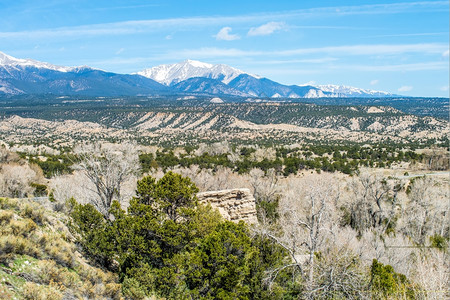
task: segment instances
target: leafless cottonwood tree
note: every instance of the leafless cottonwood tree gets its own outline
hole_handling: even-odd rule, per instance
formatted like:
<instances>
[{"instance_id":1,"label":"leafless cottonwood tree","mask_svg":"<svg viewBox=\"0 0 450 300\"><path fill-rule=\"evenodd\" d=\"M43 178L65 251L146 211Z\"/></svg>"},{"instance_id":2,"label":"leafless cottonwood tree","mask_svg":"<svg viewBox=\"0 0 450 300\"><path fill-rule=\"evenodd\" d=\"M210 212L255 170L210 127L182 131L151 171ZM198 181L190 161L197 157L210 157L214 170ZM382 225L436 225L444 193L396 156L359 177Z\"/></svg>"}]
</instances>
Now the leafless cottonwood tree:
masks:
<instances>
[{"instance_id":1,"label":"leafless cottonwood tree","mask_svg":"<svg viewBox=\"0 0 450 300\"><path fill-rule=\"evenodd\" d=\"M73 167L77 170L80 170L88 179L93 185L92 191L98 196L91 200L93 205L106 217L109 218L109 209L114 199L121 201L121 188L124 183L139 170L138 154L136 150L136 145L131 143L124 143L119 145L113 144L96 144L82 145L75 149L79 162Z\"/></svg>"},{"instance_id":2,"label":"leafless cottonwood tree","mask_svg":"<svg viewBox=\"0 0 450 300\"><path fill-rule=\"evenodd\" d=\"M419 299L450 299L450 260L449 253L436 249L427 249L416 257L415 270L412 276L415 282L420 285L416 291Z\"/></svg>"},{"instance_id":3,"label":"leafless cottonwood tree","mask_svg":"<svg viewBox=\"0 0 450 300\"><path fill-rule=\"evenodd\" d=\"M283 232L279 234L266 231L265 234L274 240L288 252L291 258L292 262L269 273L268 281L273 280L282 269L291 268L295 268L306 283L306 288L308 297L313 298L316 260L315 256L325 241L333 237L332 227L333 223L332 214L338 195L336 188L337 184L330 184L328 176L323 176L327 178L314 177L303 181L297 178L293 178L288 182L288 186L283 189L285 192L280 201L280 218L279 222Z\"/></svg>"},{"instance_id":4,"label":"leafless cottonwood tree","mask_svg":"<svg viewBox=\"0 0 450 300\"><path fill-rule=\"evenodd\" d=\"M271 160L275 160L276 158L276 150L273 148L268 148L264 147L262 148L256 147L256 151L252 153L251 152L250 158L251 160L260 162L261 161L264 159Z\"/></svg>"},{"instance_id":5,"label":"leafless cottonwood tree","mask_svg":"<svg viewBox=\"0 0 450 300\"><path fill-rule=\"evenodd\" d=\"M208 169L202 169L197 165L192 165L188 168L178 167L171 168L172 171L188 177L194 182L201 192L202 191L222 190L226 189L239 188L249 187L246 177L234 172L229 168L221 166L217 166L216 170Z\"/></svg>"},{"instance_id":6,"label":"leafless cottonwood tree","mask_svg":"<svg viewBox=\"0 0 450 300\"><path fill-rule=\"evenodd\" d=\"M439 148L436 146L432 146L431 148L426 150L423 154L424 154L423 162L429 170L448 170L449 168L449 164L450 164L448 151L445 149Z\"/></svg>"},{"instance_id":7,"label":"leafless cottonwood tree","mask_svg":"<svg viewBox=\"0 0 450 300\"><path fill-rule=\"evenodd\" d=\"M450 198L448 186L440 184L434 179L430 177L416 178L411 186L405 211L405 223L402 231L413 240L416 244L426 244L428 236L435 234L448 238L450 235L450 211L449 198Z\"/></svg>"},{"instance_id":8,"label":"leafless cottonwood tree","mask_svg":"<svg viewBox=\"0 0 450 300\"><path fill-rule=\"evenodd\" d=\"M90 203L93 198L97 197L97 194L93 192L93 188L86 188L89 186L93 187L88 178L84 174L81 170L73 172L73 174L66 174L52 177L49 182L49 187L52 192L53 198L60 204L65 203L68 199L72 198L76 199L79 203Z\"/></svg>"},{"instance_id":9,"label":"leafless cottonwood tree","mask_svg":"<svg viewBox=\"0 0 450 300\"><path fill-rule=\"evenodd\" d=\"M199 156L203 154L203 153L207 153L211 155L218 155L222 154L231 153L231 147L228 141L221 141L223 142L218 142L210 144L208 144L202 143L198 145L198 149L195 151L195 155Z\"/></svg>"},{"instance_id":10,"label":"leafless cottonwood tree","mask_svg":"<svg viewBox=\"0 0 450 300\"><path fill-rule=\"evenodd\" d=\"M257 202L260 201L272 202L278 199L280 191L279 184L279 178L276 173L274 169L267 170L266 175L261 169L255 168L249 171L250 182L254 196Z\"/></svg>"},{"instance_id":11,"label":"leafless cottonwood tree","mask_svg":"<svg viewBox=\"0 0 450 300\"><path fill-rule=\"evenodd\" d=\"M34 170L27 164L21 165L17 163L8 163L0 166L0 196L13 197L23 198L32 193L34 189L29 185L33 182L38 182L38 173Z\"/></svg>"},{"instance_id":12,"label":"leafless cottonwood tree","mask_svg":"<svg viewBox=\"0 0 450 300\"><path fill-rule=\"evenodd\" d=\"M0 163L4 163L17 162L21 159L20 158L18 154L14 152L9 151L4 145L1 145L0 148Z\"/></svg>"},{"instance_id":13,"label":"leafless cottonwood tree","mask_svg":"<svg viewBox=\"0 0 450 300\"><path fill-rule=\"evenodd\" d=\"M390 182L380 175L374 174L367 170L363 170L355 179L351 181L349 186L352 194L349 207L350 209L350 221L352 228L356 229L361 234L365 230L379 227L384 224L383 229L387 229L395 212L395 208L398 203L396 202L397 198L398 187L397 183ZM385 205L389 203L391 205Z\"/></svg>"},{"instance_id":14,"label":"leafless cottonwood tree","mask_svg":"<svg viewBox=\"0 0 450 300\"><path fill-rule=\"evenodd\" d=\"M314 276L314 280L307 296L314 299L367 299L371 297L367 293L367 288L369 281L364 264L357 252L352 251L353 245L359 244L358 240L354 231L349 228L340 228L337 224L333 228L335 238L328 241L317 255Z\"/></svg>"}]
</instances>

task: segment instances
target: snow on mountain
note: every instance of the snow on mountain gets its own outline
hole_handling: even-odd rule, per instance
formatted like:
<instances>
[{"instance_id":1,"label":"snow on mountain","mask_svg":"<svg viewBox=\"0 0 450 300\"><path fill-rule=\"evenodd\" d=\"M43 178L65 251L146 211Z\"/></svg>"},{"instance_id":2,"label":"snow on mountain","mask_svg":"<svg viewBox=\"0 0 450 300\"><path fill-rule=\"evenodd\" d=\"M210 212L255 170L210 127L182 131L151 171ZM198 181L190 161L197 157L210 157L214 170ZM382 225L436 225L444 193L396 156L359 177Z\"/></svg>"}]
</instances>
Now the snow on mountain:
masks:
<instances>
[{"instance_id":1,"label":"snow on mountain","mask_svg":"<svg viewBox=\"0 0 450 300\"><path fill-rule=\"evenodd\" d=\"M6 67L10 67L14 68L19 67L23 68L28 67L32 67L39 68L48 69L61 72L68 72L72 70L74 68L70 67L66 67L53 65L49 63L42 62L30 59L19 59L6 54L2 52L0 52L0 66Z\"/></svg>"},{"instance_id":2,"label":"snow on mountain","mask_svg":"<svg viewBox=\"0 0 450 300\"><path fill-rule=\"evenodd\" d=\"M131 75L111 73L86 66L76 67L57 66L49 63L28 59L19 59L0 52L0 94L16 95L21 94L36 94L45 93L62 95L67 94L81 94L102 96L107 95L146 95L158 93L171 94L187 93L236 96L240 97L287 98L358 97L389 97L398 96L386 92L362 89L348 86L328 85L284 85L267 78L263 78L223 64L211 64L193 60L187 60L174 64L168 64L156 66Z\"/></svg>"},{"instance_id":3,"label":"snow on mountain","mask_svg":"<svg viewBox=\"0 0 450 300\"><path fill-rule=\"evenodd\" d=\"M367 97L374 96L379 97L394 96L393 94L386 92L382 91L378 91L347 86L339 85L335 85L329 84L327 85L313 85L317 88L324 92L329 92L331 97Z\"/></svg>"},{"instance_id":4,"label":"snow on mountain","mask_svg":"<svg viewBox=\"0 0 450 300\"><path fill-rule=\"evenodd\" d=\"M159 65L136 73L154 80L165 85L175 87L179 90L186 92L239 95L236 91L237 90L250 96L257 97L284 98L299 98L344 97L379 97L394 96L386 92L368 90L346 86L330 85L321 85L313 86L309 85L293 86L287 86L272 81L266 78L262 78L223 64L219 64L215 65L193 60L186 60L180 63ZM206 81L213 79L218 81L214 86L214 82ZM222 84L228 85L231 89L227 89Z\"/></svg>"},{"instance_id":5,"label":"snow on mountain","mask_svg":"<svg viewBox=\"0 0 450 300\"><path fill-rule=\"evenodd\" d=\"M233 88L223 83L219 80L201 77L193 77L172 85L171 87L181 92L205 94L220 95L245 96L249 96L246 93Z\"/></svg>"},{"instance_id":6,"label":"snow on mountain","mask_svg":"<svg viewBox=\"0 0 450 300\"><path fill-rule=\"evenodd\" d=\"M323 92L323 91L319 89L320 90L311 89L305 94L304 98L319 98L326 97L326 96Z\"/></svg>"},{"instance_id":7,"label":"snow on mountain","mask_svg":"<svg viewBox=\"0 0 450 300\"><path fill-rule=\"evenodd\" d=\"M50 64L29 59L18 59L0 52L0 95L37 94L72 95L101 96L124 96L151 95L163 93L168 94L172 93L171 89L151 79L136 75L118 74L92 68L87 66L73 67L63 67Z\"/></svg>"},{"instance_id":8,"label":"snow on mountain","mask_svg":"<svg viewBox=\"0 0 450 300\"><path fill-rule=\"evenodd\" d=\"M103 70L91 67L86 65L80 66L71 67L54 65L46 62L37 61L32 59L20 59L6 54L0 51L0 67L8 69L13 69L17 70L18 68L22 69L30 67L41 69L46 69L61 72L79 72L87 70L94 70L103 71Z\"/></svg>"},{"instance_id":9,"label":"snow on mountain","mask_svg":"<svg viewBox=\"0 0 450 300\"><path fill-rule=\"evenodd\" d=\"M15 95L24 94L25 92L15 87L6 81L0 80L0 94L4 94Z\"/></svg>"},{"instance_id":10,"label":"snow on mountain","mask_svg":"<svg viewBox=\"0 0 450 300\"><path fill-rule=\"evenodd\" d=\"M196 77L201 77L220 80L222 83L227 84L237 77L242 74L247 74L259 79L259 76L252 75L238 69L222 64L215 65L193 60L186 60L182 62L174 64L166 64L146 69L137 73L138 74L164 84L167 85L172 85L185 80Z\"/></svg>"}]
</instances>

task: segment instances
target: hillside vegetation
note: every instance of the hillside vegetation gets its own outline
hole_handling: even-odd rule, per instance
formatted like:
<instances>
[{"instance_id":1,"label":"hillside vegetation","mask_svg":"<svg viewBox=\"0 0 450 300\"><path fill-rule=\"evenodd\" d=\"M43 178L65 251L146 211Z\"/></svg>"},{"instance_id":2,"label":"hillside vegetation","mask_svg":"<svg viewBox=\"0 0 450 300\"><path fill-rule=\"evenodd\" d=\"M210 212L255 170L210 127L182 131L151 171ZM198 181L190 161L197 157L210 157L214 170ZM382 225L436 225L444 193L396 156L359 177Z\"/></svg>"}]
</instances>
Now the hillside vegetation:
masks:
<instances>
[{"instance_id":1,"label":"hillside vegetation","mask_svg":"<svg viewBox=\"0 0 450 300\"><path fill-rule=\"evenodd\" d=\"M33 299L37 300L52 299L122 299L121 285L117 275L94 266L80 254L74 238L67 228L68 217L63 213L48 209L33 200L0 198L0 299Z\"/></svg>"},{"instance_id":2,"label":"hillside vegetation","mask_svg":"<svg viewBox=\"0 0 450 300\"><path fill-rule=\"evenodd\" d=\"M448 133L448 122L428 116L419 116L408 114L388 106L334 105L323 105L303 103L234 103L212 104L204 100L194 100L156 99L144 98L106 99L49 99L47 103L41 99L33 100L31 106L23 106L21 101L0 101L0 138L8 143L22 143L31 139L34 143L49 145L55 147L62 144L72 146L80 141L97 139L115 142L127 140L131 138L142 144L157 144L165 146L195 145L201 142L214 142L226 140L240 144L256 143L266 145L270 144L317 143L396 143L418 143L427 144L446 141Z\"/></svg>"},{"instance_id":3,"label":"hillside vegetation","mask_svg":"<svg viewBox=\"0 0 450 300\"><path fill-rule=\"evenodd\" d=\"M210 103L210 98L155 99L146 97L77 99L52 97L38 98L0 100L0 282L0 298L13 299L442 299L450 298L449 248L450 232L448 121L430 116L411 115L390 106L379 106L374 98L362 106L356 99L349 105L341 105L338 99L323 105L316 103L254 103L240 102ZM208 195L227 195L226 205L211 206L197 198L209 191ZM440 102L431 101L421 110L422 115L432 114ZM253 224L247 224L237 217L229 221L230 215L247 217ZM213 204L224 200L219 196L208 198ZM241 192L230 196L229 190L245 192L245 202Z\"/></svg>"},{"instance_id":4,"label":"hillside vegetation","mask_svg":"<svg viewBox=\"0 0 450 300\"><path fill-rule=\"evenodd\" d=\"M256 164L244 173L232 169L230 163L240 163L231 153L221 155L219 151L239 151L244 161L266 155L287 159L293 153L316 155L331 149L310 146L304 149L282 148L274 151L243 147L233 150L217 144L205 145L201 148L140 154L135 144L86 144L73 149L69 155L71 174L49 173L46 180L35 164L37 158L27 161L16 154L3 150L0 172L0 187L3 195L15 196L49 195L40 200L1 198L0 203L0 284L2 297L22 299L146 299L150 298L187 299L446 299L449 288L448 257L449 233L448 178L439 173L422 176L423 172L405 168L412 162L402 161L396 168L386 169L360 168L351 175L329 170L290 169L290 165L282 164L277 168L261 168ZM258 223L252 225L227 221L208 205L198 204L196 192L238 187L247 188L254 194ZM29 177L20 177L10 181L12 170L31 173ZM352 155L352 148L333 151L331 156ZM357 150L363 157L371 148Z\"/></svg>"}]
</instances>

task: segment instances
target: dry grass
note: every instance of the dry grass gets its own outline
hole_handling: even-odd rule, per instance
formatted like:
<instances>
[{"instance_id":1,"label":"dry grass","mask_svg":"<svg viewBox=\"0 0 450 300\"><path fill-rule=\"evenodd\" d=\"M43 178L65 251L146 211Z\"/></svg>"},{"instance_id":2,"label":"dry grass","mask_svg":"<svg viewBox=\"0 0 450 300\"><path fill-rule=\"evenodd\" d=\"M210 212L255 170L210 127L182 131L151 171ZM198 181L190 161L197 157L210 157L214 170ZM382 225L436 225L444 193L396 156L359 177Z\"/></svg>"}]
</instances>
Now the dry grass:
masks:
<instances>
[{"instance_id":1,"label":"dry grass","mask_svg":"<svg viewBox=\"0 0 450 300\"><path fill-rule=\"evenodd\" d=\"M3 210L10 209L14 209L14 210L19 208L19 201L16 199L4 198L0 198L0 209L5 209Z\"/></svg>"},{"instance_id":2,"label":"dry grass","mask_svg":"<svg viewBox=\"0 0 450 300\"><path fill-rule=\"evenodd\" d=\"M13 212L9 211L1 210L0 213L0 225L3 225L9 223L13 216Z\"/></svg>"},{"instance_id":3,"label":"dry grass","mask_svg":"<svg viewBox=\"0 0 450 300\"><path fill-rule=\"evenodd\" d=\"M0 285L0 299L13 299L14 295L12 291L9 289L7 285Z\"/></svg>"},{"instance_id":4,"label":"dry grass","mask_svg":"<svg viewBox=\"0 0 450 300\"><path fill-rule=\"evenodd\" d=\"M67 227L61 220L66 219L64 215L54 212L47 211L37 203L31 201L0 198L0 299L34 299L39 300L48 299L53 300L66 298L75 299L122 299L121 287L115 274L101 270L87 264L77 252L76 246L72 243Z\"/></svg>"},{"instance_id":5,"label":"dry grass","mask_svg":"<svg viewBox=\"0 0 450 300\"><path fill-rule=\"evenodd\" d=\"M46 220L45 215L45 210L42 208L37 207L37 205L35 205L25 204L21 210L21 216L24 217L32 219L35 223L39 225L43 225Z\"/></svg>"},{"instance_id":6,"label":"dry grass","mask_svg":"<svg viewBox=\"0 0 450 300\"><path fill-rule=\"evenodd\" d=\"M31 300L59 300L63 299L63 293L56 287L51 285L47 286L36 284L32 282L26 282L22 288L22 294L24 298L24 299Z\"/></svg>"}]
</instances>

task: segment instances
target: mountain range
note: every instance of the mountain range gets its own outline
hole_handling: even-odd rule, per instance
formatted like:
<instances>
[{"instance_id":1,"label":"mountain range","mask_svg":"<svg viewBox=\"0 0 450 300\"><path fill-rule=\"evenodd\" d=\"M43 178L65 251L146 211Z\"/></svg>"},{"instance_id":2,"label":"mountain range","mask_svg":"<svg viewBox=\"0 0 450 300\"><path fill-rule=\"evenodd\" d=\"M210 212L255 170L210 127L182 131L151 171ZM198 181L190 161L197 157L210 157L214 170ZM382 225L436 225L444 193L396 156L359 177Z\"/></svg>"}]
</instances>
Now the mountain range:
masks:
<instances>
[{"instance_id":1,"label":"mountain range","mask_svg":"<svg viewBox=\"0 0 450 300\"><path fill-rule=\"evenodd\" d=\"M215 65L193 60L187 60L174 64L167 64L154 67L132 74L119 74L93 68L87 66L73 67L58 66L30 59L19 59L0 52L0 95L45 94L62 95L105 96L174 95L186 94L191 95L205 95L262 98L310 98L333 97L390 97L397 96L386 92L367 90L351 87L331 85L322 86L304 85L284 85L263 77L251 74L226 65L220 64Z\"/></svg>"}]
</instances>

